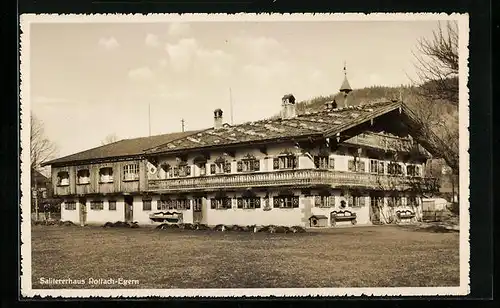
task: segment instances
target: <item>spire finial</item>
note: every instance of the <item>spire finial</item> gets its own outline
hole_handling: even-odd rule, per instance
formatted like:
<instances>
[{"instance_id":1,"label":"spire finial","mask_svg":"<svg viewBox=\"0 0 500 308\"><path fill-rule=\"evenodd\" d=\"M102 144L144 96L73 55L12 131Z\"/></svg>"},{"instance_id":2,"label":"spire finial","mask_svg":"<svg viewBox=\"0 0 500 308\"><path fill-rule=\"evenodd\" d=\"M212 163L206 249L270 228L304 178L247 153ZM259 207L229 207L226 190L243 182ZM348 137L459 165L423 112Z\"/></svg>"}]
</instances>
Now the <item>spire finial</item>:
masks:
<instances>
[{"instance_id":1,"label":"spire finial","mask_svg":"<svg viewBox=\"0 0 500 308\"><path fill-rule=\"evenodd\" d=\"M347 75L346 66L346 61L344 61L344 75L346 76Z\"/></svg>"}]
</instances>

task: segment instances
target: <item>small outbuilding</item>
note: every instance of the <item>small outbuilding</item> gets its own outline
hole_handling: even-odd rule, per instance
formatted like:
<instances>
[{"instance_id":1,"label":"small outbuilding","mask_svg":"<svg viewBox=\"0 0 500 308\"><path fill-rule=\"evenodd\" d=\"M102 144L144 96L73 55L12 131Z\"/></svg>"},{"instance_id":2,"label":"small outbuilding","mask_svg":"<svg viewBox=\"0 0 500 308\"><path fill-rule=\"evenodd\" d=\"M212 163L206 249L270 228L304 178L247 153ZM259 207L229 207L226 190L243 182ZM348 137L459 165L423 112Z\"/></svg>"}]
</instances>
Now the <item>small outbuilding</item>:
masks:
<instances>
[{"instance_id":1,"label":"small outbuilding","mask_svg":"<svg viewBox=\"0 0 500 308\"><path fill-rule=\"evenodd\" d=\"M328 217L324 215L313 215L309 218L310 226L311 227L327 227L328 225Z\"/></svg>"}]
</instances>

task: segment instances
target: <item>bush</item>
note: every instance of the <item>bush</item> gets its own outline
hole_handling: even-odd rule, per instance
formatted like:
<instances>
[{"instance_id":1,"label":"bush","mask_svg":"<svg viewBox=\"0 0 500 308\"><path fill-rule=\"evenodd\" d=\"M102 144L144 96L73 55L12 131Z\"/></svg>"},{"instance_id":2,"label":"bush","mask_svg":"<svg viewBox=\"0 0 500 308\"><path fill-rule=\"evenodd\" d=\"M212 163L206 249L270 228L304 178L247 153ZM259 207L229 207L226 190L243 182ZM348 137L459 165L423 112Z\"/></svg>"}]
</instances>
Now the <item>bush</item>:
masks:
<instances>
[{"instance_id":1,"label":"bush","mask_svg":"<svg viewBox=\"0 0 500 308\"><path fill-rule=\"evenodd\" d=\"M183 223L185 224L179 224L179 227L180 229L195 230L195 228L193 224L187 223Z\"/></svg>"},{"instance_id":2,"label":"bush","mask_svg":"<svg viewBox=\"0 0 500 308\"><path fill-rule=\"evenodd\" d=\"M177 229L180 227L176 224L171 224L166 223L162 224L156 227L156 229Z\"/></svg>"},{"instance_id":3,"label":"bush","mask_svg":"<svg viewBox=\"0 0 500 308\"><path fill-rule=\"evenodd\" d=\"M219 224L215 226L212 230L217 231L225 231L226 229L226 228L223 224Z\"/></svg>"},{"instance_id":4,"label":"bush","mask_svg":"<svg viewBox=\"0 0 500 308\"><path fill-rule=\"evenodd\" d=\"M210 230L210 227L208 225L204 224L201 224L197 223L193 225L194 229L197 230Z\"/></svg>"},{"instance_id":5,"label":"bush","mask_svg":"<svg viewBox=\"0 0 500 308\"><path fill-rule=\"evenodd\" d=\"M290 228L290 232L293 233L304 233L306 232L305 228L304 228L300 226L294 226Z\"/></svg>"}]
</instances>

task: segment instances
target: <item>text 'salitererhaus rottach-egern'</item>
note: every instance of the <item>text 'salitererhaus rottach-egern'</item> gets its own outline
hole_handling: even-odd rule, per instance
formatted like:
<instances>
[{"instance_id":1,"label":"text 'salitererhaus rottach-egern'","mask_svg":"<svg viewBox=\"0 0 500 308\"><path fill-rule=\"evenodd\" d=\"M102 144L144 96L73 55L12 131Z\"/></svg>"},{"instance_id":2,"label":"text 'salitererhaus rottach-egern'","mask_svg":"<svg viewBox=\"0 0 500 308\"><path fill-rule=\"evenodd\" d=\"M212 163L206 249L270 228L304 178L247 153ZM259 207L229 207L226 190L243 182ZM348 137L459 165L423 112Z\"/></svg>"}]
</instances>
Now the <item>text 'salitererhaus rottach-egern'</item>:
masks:
<instances>
[{"instance_id":1,"label":"text 'salitererhaus rottach-egern'","mask_svg":"<svg viewBox=\"0 0 500 308\"><path fill-rule=\"evenodd\" d=\"M117 221L136 222L140 224L152 224L166 222L197 223L209 225L272 225L314 227L333 227L342 225L391 223L396 220L415 220L422 216L422 199L426 191L435 189L435 180L425 175L425 166L432 153L428 153L427 140L420 138L418 121L402 100L382 100L354 106L349 105L350 86L346 76L334 100L326 103L322 111L299 114L293 94L287 94L275 101L282 107L280 115L267 119L235 125L226 124L221 108L206 116L215 117L213 126L203 130L179 132L155 136L123 140L50 161L44 165L50 165L54 195L62 199L61 220L86 225Z\"/></svg>"}]
</instances>

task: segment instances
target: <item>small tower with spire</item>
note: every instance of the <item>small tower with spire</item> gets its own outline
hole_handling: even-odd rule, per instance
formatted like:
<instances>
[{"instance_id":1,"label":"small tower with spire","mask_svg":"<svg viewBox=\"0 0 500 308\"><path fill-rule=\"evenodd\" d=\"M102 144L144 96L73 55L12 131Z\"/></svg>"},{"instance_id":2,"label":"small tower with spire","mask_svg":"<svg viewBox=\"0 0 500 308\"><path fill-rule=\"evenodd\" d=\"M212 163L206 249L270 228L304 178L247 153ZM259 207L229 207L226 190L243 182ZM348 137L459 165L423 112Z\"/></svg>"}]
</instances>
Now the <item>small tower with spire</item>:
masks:
<instances>
[{"instance_id":1,"label":"small tower with spire","mask_svg":"<svg viewBox=\"0 0 500 308\"><path fill-rule=\"evenodd\" d=\"M348 94L352 91L352 88L351 88L347 78L347 75L346 64L344 60L344 79L339 91L343 93L344 95L344 106L347 106L347 98Z\"/></svg>"}]
</instances>

